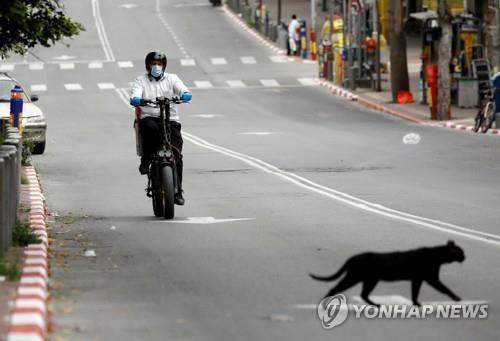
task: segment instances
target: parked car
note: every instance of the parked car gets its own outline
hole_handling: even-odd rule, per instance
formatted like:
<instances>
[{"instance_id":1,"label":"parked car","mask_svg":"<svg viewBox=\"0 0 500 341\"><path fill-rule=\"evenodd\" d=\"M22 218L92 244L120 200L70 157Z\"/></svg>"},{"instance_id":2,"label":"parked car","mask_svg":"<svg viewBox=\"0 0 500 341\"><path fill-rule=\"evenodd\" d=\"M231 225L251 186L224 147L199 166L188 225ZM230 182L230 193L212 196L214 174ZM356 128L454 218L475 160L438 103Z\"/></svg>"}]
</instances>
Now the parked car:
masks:
<instances>
[{"instance_id":1,"label":"parked car","mask_svg":"<svg viewBox=\"0 0 500 341\"><path fill-rule=\"evenodd\" d=\"M31 138L34 143L33 154L43 154L45 149L46 141L46 133L47 125L42 110L32 103L38 101L38 95L30 95L20 83L12 77L6 73L0 73L0 119L8 118L10 115L10 90L16 85L20 85L24 91L23 99L24 97L22 117L23 135Z\"/></svg>"}]
</instances>

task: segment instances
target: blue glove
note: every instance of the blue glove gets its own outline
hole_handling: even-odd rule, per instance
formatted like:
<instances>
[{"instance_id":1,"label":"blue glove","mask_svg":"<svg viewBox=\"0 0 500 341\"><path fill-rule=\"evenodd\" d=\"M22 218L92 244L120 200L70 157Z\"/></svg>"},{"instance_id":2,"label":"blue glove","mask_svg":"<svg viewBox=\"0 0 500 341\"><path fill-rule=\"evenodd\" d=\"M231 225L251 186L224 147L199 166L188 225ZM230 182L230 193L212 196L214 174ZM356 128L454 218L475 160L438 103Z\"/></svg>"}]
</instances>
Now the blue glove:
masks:
<instances>
[{"instance_id":1,"label":"blue glove","mask_svg":"<svg viewBox=\"0 0 500 341\"><path fill-rule=\"evenodd\" d=\"M133 97L130 102L131 105L134 106L140 106L141 102L141 98L139 97Z\"/></svg>"},{"instance_id":2,"label":"blue glove","mask_svg":"<svg viewBox=\"0 0 500 341\"><path fill-rule=\"evenodd\" d=\"M190 92L185 92L181 95L180 99L185 102L189 102L192 98L192 93Z\"/></svg>"}]
</instances>

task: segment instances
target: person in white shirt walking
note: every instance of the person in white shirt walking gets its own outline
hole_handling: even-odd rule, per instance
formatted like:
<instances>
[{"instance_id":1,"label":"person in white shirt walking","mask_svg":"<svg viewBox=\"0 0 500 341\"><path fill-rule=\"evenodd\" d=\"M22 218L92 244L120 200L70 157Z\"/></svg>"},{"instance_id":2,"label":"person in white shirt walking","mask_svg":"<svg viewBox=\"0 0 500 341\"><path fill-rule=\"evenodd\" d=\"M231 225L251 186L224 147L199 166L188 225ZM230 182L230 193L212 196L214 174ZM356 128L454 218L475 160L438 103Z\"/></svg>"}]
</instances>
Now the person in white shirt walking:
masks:
<instances>
[{"instance_id":1,"label":"person in white shirt walking","mask_svg":"<svg viewBox=\"0 0 500 341\"><path fill-rule=\"evenodd\" d=\"M288 27L289 43L290 48L292 55L296 55L298 50L299 36L297 32L298 29L300 29L300 24L295 14L292 14L292 19Z\"/></svg>"},{"instance_id":2,"label":"person in white shirt walking","mask_svg":"<svg viewBox=\"0 0 500 341\"><path fill-rule=\"evenodd\" d=\"M147 174L152 160L153 153L161 148L163 138L162 134L160 118L160 109L148 106L141 106L141 99L148 100L156 100L157 97L178 97L185 102L189 102L192 98L192 94L176 74L166 74L167 59L165 53L153 51L147 54L145 61L145 65L147 72L137 77L132 86L131 104L136 107L136 115L139 120L139 129L142 137L143 149L139 170L141 174ZM171 141L176 162L178 187L178 191L175 195L175 203L182 206L184 203L182 184L183 161L182 152L183 141L181 133L181 125L177 106L172 103L170 107L170 119Z\"/></svg>"}]
</instances>

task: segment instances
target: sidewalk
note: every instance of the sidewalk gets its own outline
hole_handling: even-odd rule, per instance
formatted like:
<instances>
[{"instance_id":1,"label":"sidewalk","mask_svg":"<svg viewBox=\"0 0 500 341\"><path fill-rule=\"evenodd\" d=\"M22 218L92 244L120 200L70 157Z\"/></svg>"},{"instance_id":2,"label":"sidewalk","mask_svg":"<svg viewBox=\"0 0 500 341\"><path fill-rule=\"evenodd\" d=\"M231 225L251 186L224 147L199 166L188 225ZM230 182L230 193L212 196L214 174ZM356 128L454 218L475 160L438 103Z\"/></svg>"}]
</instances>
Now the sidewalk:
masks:
<instances>
[{"instance_id":1,"label":"sidewalk","mask_svg":"<svg viewBox=\"0 0 500 341\"><path fill-rule=\"evenodd\" d=\"M451 120L445 121L439 121L431 120L430 113L430 108L426 105L419 104L419 74L421 61L420 60L420 39L409 37L407 52L409 77L410 79L410 90L413 94L414 102L410 104L397 104L392 101L390 74L382 74L382 92L377 92L369 88L357 88L354 92L348 89L340 88L329 82L325 81L320 81L321 85L329 89L334 93L346 98L353 100L367 107L414 122L422 124L426 124L468 131L472 131L474 123L474 118L477 113L478 108L460 108L456 105L452 105L451 112ZM299 0L282 0L282 20L289 23L291 14L295 14L300 18L304 18L310 23L310 3ZM266 0L262 3L268 7L271 19L276 21L277 11L277 0ZM324 16L328 12L322 12L320 6L320 1L317 8L317 27L321 27ZM488 130L488 134L500 135L500 130L496 128ZM243 28L249 29L243 20L239 19ZM230 7L226 6L227 12L234 13Z\"/></svg>"}]
</instances>

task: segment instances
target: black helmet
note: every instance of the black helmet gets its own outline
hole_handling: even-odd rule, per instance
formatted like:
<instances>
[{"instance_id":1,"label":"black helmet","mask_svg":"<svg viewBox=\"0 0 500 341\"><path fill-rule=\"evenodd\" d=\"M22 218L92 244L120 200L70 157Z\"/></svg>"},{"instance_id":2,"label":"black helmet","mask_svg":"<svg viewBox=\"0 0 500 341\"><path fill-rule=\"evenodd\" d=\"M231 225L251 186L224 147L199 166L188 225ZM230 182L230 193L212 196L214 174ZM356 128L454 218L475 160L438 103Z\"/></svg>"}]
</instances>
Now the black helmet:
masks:
<instances>
[{"instance_id":1,"label":"black helmet","mask_svg":"<svg viewBox=\"0 0 500 341\"><path fill-rule=\"evenodd\" d=\"M148 72L150 72L150 63L154 61L161 61L164 71L167 65L167 58L165 54L161 52L157 51L152 51L154 52L150 52L146 55L145 62L145 66Z\"/></svg>"}]
</instances>

